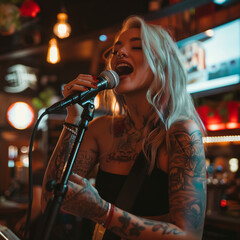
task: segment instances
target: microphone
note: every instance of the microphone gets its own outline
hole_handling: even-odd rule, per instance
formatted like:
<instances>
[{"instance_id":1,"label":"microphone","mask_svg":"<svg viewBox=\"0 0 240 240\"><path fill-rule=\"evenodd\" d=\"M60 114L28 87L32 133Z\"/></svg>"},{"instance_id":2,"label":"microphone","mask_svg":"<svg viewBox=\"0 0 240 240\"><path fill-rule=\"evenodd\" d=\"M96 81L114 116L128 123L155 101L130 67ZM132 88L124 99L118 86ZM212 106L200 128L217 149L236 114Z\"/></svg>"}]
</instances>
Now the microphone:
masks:
<instances>
[{"instance_id":1,"label":"microphone","mask_svg":"<svg viewBox=\"0 0 240 240\"><path fill-rule=\"evenodd\" d=\"M45 110L47 114L60 110L74 104L78 103L82 105L86 104L88 101L95 97L98 93L99 92L106 89L111 89L116 87L119 83L119 77L118 75L115 71L111 70L105 70L96 78L100 81L97 84L97 88L90 88L89 90L82 92L72 94L68 96L62 100L54 104Z\"/></svg>"}]
</instances>

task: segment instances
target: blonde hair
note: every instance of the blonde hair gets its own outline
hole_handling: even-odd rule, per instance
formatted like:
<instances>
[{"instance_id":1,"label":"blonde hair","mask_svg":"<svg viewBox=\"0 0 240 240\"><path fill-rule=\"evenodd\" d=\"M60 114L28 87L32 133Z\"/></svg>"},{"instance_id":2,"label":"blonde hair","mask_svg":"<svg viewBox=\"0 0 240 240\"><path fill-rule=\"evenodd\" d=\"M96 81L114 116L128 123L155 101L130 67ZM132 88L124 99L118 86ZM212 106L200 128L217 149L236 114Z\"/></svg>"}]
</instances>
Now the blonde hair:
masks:
<instances>
[{"instance_id":1,"label":"blonde hair","mask_svg":"<svg viewBox=\"0 0 240 240\"><path fill-rule=\"evenodd\" d=\"M149 173L151 172L154 166L158 150L161 144L166 144L167 150L169 150L169 142L168 131L174 123L182 119L191 119L196 122L203 133L204 133L204 126L196 111L191 97L186 88L187 80L187 75L181 58L181 54L176 44L166 30L159 26L158 25L148 24L141 18L137 16L130 16L123 24L121 31L117 34L116 39L117 41L119 35L128 29L135 28L139 28L141 32L141 36L143 53L153 73L154 77L152 83L147 92L146 97L148 101L153 107L152 114L149 115L148 124L150 127L150 124L156 127L150 131L143 144L143 149L145 154L149 161ZM122 96L116 96L122 109L121 113L126 112L125 102ZM106 61L106 68L111 69L111 54Z\"/></svg>"}]
</instances>

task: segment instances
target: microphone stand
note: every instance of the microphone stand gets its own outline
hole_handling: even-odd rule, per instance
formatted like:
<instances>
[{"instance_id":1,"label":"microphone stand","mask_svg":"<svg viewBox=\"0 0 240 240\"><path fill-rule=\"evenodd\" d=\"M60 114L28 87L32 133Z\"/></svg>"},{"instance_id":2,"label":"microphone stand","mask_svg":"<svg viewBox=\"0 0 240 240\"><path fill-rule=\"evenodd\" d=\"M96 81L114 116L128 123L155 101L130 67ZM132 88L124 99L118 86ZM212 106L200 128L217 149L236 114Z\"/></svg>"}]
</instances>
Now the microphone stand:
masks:
<instances>
[{"instance_id":1,"label":"microphone stand","mask_svg":"<svg viewBox=\"0 0 240 240\"><path fill-rule=\"evenodd\" d=\"M54 180L48 182L46 187L47 191L52 192L54 189L54 197L48 200L47 206L44 214L43 221L43 229L40 240L48 240L51 234L55 221L57 215L66 194L67 188L68 180L71 174L73 165L76 157L83 138L83 136L87 128L88 123L93 119L95 107L92 101L87 101L85 105L84 104L84 109L81 115L81 119L78 130L77 135L75 140L65 168L60 183L56 184Z\"/></svg>"}]
</instances>

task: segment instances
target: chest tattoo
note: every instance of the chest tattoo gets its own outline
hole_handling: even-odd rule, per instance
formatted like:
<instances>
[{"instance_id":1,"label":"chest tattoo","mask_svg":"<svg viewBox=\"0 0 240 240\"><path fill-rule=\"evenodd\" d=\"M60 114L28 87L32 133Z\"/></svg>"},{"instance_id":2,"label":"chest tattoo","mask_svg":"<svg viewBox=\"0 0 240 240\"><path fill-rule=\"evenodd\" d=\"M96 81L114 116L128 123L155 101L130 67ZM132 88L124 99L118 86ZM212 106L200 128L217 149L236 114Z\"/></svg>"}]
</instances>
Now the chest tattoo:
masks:
<instances>
[{"instance_id":1,"label":"chest tattoo","mask_svg":"<svg viewBox=\"0 0 240 240\"><path fill-rule=\"evenodd\" d=\"M142 131L143 129L138 130L131 124L125 119L118 119L114 124L113 131L114 137L117 141L112 152L108 154L107 162L114 161L125 162L134 161L139 153L136 150L137 146L142 139Z\"/></svg>"}]
</instances>

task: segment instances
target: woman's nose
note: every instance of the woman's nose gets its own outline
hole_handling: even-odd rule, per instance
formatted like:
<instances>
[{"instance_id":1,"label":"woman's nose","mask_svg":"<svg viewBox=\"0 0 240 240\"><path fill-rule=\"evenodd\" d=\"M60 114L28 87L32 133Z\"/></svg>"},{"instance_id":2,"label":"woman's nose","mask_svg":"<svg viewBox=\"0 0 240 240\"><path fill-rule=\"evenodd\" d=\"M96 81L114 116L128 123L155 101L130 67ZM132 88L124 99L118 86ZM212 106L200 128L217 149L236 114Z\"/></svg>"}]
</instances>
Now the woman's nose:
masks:
<instances>
[{"instance_id":1,"label":"woman's nose","mask_svg":"<svg viewBox=\"0 0 240 240\"><path fill-rule=\"evenodd\" d=\"M120 58L127 57L128 55L127 51L125 47L121 47L117 52L117 57Z\"/></svg>"}]
</instances>

